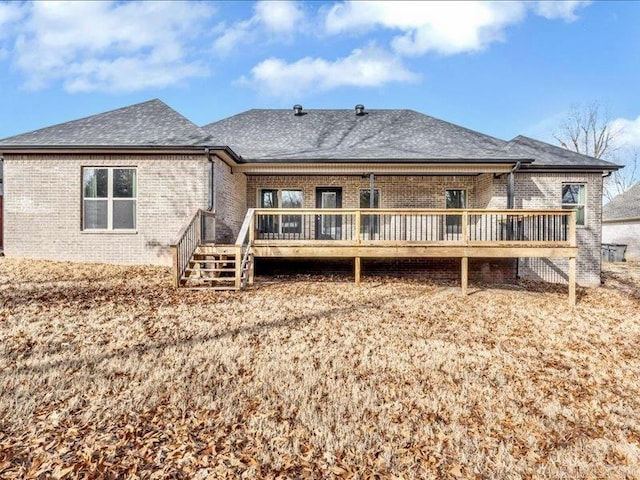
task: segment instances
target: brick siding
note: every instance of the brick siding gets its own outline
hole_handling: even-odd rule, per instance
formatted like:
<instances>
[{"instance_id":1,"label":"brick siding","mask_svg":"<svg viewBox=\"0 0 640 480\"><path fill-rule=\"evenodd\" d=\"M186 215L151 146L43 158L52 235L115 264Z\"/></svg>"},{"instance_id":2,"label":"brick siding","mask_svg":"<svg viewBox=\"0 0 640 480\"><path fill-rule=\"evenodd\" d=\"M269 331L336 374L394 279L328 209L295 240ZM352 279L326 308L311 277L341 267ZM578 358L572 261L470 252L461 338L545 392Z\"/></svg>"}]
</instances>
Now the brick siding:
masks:
<instances>
[{"instance_id":1,"label":"brick siding","mask_svg":"<svg viewBox=\"0 0 640 480\"><path fill-rule=\"evenodd\" d=\"M562 205L562 183L581 183L586 185L586 213L585 226L577 226L577 240L579 251L577 262L577 283L586 286L596 286L600 284L601 262L600 250L601 240L602 192L602 173L530 173L518 172L515 176L515 208L530 209L542 208L559 209ZM568 259L529 258L519 260L519 277L528 279L541 280L553 283L568 283ZM507 177L504 176L494 181L494 193L488 208L506 208Z\"/></svg>"},{"instance_id":2,"label":"brick siding","mask_svg":"<svg viewBox=\"0 0 640 480\"><path fill-rule=\"evenodd\" d=\"M150 264L171 265L170 245L181 228L197 208L206 208L208 198L208 161L203 155L5 155L5 243L5 255L17 257L124 264ZM98 167L137 166L137 233L119 233L82 231L82 167Z\"/></svg>"},{"instance_id":3,"label":"brick siding","mask_svg":"<svg viewBox=\"0 0 640 480\"><path fill-rule=\"evenodd\" d=\"M487 189L491 186L484 178L491 175L482 175L478 176L380 176L375 178L375 188L380 190L380 208L445 208L445 189L466 189L468 193L468 208L484 208L485 206L477 203L477 199L484 201L491 197L481 189ZM249 208L257 206L259 190L263 188L282 189L297 189L303 191L303 208L316 208L316 187L342 187L342 208L360 208L359 200L360 190L369 188L369 179L358 176L247 176L247 204Z\"/></svg>"},{"instance_id":4,"label":"brick siding","mask_svg":"<svg viewBox=\"0 0 640 480\"><path fill-rule=\"evenodd\" d=\"M243 173L233 172L231 168L219 159L216 159L214 176L215 188L216 238L216 243L229 244L235 243L240 229L247 211L246 193L247 189L247 178Z\"/></svg>"}]
</instances>

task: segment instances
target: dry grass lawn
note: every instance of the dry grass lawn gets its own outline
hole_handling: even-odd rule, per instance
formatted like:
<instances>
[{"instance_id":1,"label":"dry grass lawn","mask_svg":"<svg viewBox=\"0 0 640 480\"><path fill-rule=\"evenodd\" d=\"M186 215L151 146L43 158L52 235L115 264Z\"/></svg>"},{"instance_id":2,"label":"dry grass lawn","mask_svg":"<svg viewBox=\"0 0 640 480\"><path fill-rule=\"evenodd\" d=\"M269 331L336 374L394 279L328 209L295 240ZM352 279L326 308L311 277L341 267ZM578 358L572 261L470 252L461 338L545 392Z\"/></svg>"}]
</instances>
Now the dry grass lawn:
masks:
<instances>
[{"instance_id":1,"label":"dry grass lawn","mask_svg":"<svg viewBox=\"0 0 640 480\"><path fill-rule=\"evenodd\" d=\"M566 288L533 284L487 289L472 285L470 297L461 298L457 286L405 280L367 279L359 288L347 280L317 281L309 278L275 281L245 292L221 294L172 290L168 269L150 267L136 268L0 259L0 478L453 478L489 479L550 478L640 478L640 265L631 265L609 276L603 289L578 289L578 307L568 307Z\"/></svg>"}]
</instances>

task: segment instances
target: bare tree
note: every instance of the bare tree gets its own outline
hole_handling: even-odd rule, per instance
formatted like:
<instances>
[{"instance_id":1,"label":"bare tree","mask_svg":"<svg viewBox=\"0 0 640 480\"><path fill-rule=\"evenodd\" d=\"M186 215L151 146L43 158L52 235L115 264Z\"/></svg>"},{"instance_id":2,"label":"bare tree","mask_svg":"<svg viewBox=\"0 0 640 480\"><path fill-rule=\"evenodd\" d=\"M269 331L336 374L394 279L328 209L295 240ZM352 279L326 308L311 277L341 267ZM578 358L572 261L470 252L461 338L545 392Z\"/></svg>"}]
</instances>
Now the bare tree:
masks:
<instances>
[{"instance_id":1,"label":"bare tree","mask_svg":"<svg viewBox=\"0 0 640 480\"><path fill-rule=\"evenodd\" d=\"M638 150L629 151L628 149L623 149L618 157L612 158L613 163L623 164L624 168L614 172L609 176L605 178L603 193L604 197L609 201L615 196L626 191L640 181L640 175L639 154ZM626 161L622 157L628 158Z\"/></svg>"},{"instance_id":2,"label":"bare tree","mask_svg":"<svg viewBox=\"0 0 640 480\"><path fill-rule=\"evenodd\" d=\"M562 147L586 155L620 164L625 164L626 168L614 172L604 180L603 195L608 201L614 196L627 190L640 180L640 167L638 163L638 151L631 151L622 148L618 141L621 131L612 127L611 119L606 111L602 111L599 103L595 102L585 106L572 106L567 118L563 121L558 130L554 133L554 137Z\"/></svg>"},{"instance_id":3,"label":"bare tree","mask_svg":"<svg viewBox=\"0 0 640 480\"><path fill-rule=\"evenodd\" d=\"M554 137L562 147L592 157L605 159L614 153L617 148L616 141L619 132L611 129L610 124L611 120L606 112L602 112L599 104L595 102L584 107L573 105L567 117L561 125L558 131L554 133Z\"/></svg>"}]
</instances>

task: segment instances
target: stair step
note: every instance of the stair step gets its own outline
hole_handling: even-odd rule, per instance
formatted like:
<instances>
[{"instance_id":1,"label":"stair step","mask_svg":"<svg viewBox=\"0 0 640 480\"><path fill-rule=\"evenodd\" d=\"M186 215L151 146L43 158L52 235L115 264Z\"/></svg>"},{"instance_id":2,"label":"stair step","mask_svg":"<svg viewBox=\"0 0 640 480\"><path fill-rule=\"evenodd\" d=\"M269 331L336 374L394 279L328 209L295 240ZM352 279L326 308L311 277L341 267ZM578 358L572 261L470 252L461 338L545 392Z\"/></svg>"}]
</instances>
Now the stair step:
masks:
<instances>
[{"instance_id":1,"label":"stair step","mask_svg":"<svg viewBox=\"0 0 640 480\"><path fill-rule=\"evenodd\" d=\"M235 281L235 277L188 277L182 276L182 280L190 282L204 282L208 283L225 282L231 282Z\"/></svg>"},{"instance_id":2,"label":"stair step","mask_svg":"<svg viewBox=\"0 0 640 480\"><path fill-rule=\"evenodd\" d=\"M185 272L234 272L237 270L234 268L187 268L186 267Z\"/></svg>"},{"instance_id":3,"label":"stair step","mask_svg":"<svg viewBox=\"0 0 640 480\"><path fill-rule=\"evenodd\" d=\"M200 286L198 287L184 287L185 289L190 290L198 290L217 291L237 291L238 289L234 287L220 287L204 286Z\"/></svg>"},{"instance_id":4,"label":"stair step","mask_svg":"<svg viewBox=\"0 0 640 480\"><path fill-rule=\"evenodd\" d=\"M193 260L216 261L235 261L235 256L224 257L216 254L201 254L195 253L191 256Z\"/></svg>"},{"instance_id":5,"label":"stair step","mask_svg":"<svg viewBox=\"0 0 640 480\"><path fill-rule=\"evenodd\" d=\"M196 253L215 254L222 254L235 255L237 250L235 246L231 246L227 245L226 246L220 245L201 245L196 248Z\"/></svg>"},{"instance_id":6,"label":"stair step","mask_svg":"<svg viewBox=\"0 0 640 480\"><path fill-rule=\"evenodd\" d=\"M204 258L200 259L193 258L189 261L195 263L235 263L235 258L227 259L208 258Z\"/></svg>"}]
</instances>

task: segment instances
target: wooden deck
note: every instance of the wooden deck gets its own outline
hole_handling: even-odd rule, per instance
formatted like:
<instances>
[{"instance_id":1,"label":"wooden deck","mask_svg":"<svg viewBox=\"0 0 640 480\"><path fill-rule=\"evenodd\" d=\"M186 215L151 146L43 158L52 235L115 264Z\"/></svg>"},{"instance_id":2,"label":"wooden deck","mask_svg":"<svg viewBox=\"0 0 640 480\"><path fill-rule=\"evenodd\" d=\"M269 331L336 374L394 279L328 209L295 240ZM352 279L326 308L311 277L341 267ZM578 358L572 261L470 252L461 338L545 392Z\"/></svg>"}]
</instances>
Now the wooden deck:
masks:
<instances>
[{"instance_id":1,"label":"wooden deck","mask_svg":"<svg viewBox=\"0 0 640 480\"><path fill-rule=\"evenodd\" d=\"M576 260L578 253L576 238L576 213L572 210L565 210L387 209L249 209L235 245L236 288L253 281L252 257L354 258L354 279L359 284L361 277L361 259L366 258L459 258L461 263L461 284L463 295L468 289L468 258L567 258L569 262L568 280L570 302L575 305ZM176 250L175 258L182 259L189 256ZM243 276L243 271L251 274Z\"/></svg>"}]
</instances>

